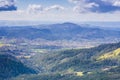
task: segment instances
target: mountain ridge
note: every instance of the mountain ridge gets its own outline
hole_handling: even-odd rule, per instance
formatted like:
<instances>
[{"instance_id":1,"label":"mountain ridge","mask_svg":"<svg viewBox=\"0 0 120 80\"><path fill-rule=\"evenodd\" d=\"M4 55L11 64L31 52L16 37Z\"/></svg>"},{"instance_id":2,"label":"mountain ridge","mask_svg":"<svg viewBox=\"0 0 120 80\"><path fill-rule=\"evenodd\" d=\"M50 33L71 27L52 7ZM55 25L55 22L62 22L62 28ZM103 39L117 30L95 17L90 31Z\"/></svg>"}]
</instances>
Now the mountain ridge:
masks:
<instances>
[{"instance_id":1,"label":"mountain ridge","mask_svg":"<svg viewBox=\"0 0 120 80\"><path fill-rule=\"evenodd\" d=\"M101 39L103 40L107 38L120 38L120 31L105 30L97 28L93 28L83 27L79 25L72 23L66 22L68 23L54 24L48 25L32 26L24 27L26 26L20 27L0 27L0 37L13 38L19 38L34 39L40 39L38 38L49 40L76 40L74 41L79 40L77 41L84 39L88 40L92 40L92 39L94 40ZM27 35L24 35L25 34Z\"/></svg>"}]
</instances>

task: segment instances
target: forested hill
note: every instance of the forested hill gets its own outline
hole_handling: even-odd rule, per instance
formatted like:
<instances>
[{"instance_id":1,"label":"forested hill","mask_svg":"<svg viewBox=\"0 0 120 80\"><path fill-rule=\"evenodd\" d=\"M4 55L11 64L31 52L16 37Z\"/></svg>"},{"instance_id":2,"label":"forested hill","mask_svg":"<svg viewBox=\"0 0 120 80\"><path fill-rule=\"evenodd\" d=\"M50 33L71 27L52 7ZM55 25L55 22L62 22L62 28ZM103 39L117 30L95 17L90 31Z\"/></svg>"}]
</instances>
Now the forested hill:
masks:
<instances>
[{"instance_id":1,"label":"forested hill","mask_svg":"<svg viewBox=\"0 0 120 80\"><path fill-rule=\"evenodd\" d=\"M3 80L8 78L17 76L21 74L34 74L37 72L33 70L34 69L29 68L22 63L14 57L10 55L6 54L0 54L0 80Z\"/></svg>"},{"instance_id":2,"label":"forested hill","mask_svg":"<svg viewBox=\"0 0 120 80\"><path fill-rule=\"evenodd\" d=\"M60 51L53 53L49 54L51 55L46 56L41 60L47 69L49 69L49 70L54 72L59 71L66 71L70 69L72 69L76 71L82 70L97 69L104 68L108 66L118 66L120 65L120 61L119 57L120 57L119 53L120 53L119 49L120 47L120 43L114 43L110 44L107 44L101 45L97 47L86 49L76 49L66 50ZM105 55L107 54L111 56L112 53L112 55L117 54L115 57L114 55L112 59L111 57L106 58L106 57L102 59L100 58ZM40 59L35 58L38 60Z\"/></svg>"},{"instance_id":3,"label":"forested hill","mask_svg":"<svg viewBox=\"0 0 120 80\"><path fill-rule=\"evenodd\" d=\"M19 80L23 78L30 80L119 80L120 78L120 43L113 43L111 44L106 44L98 46L93 48L85 49L74 49L58 51L53 53L38 54L32 58L30 59L33 61L35 61L36 65L40 65L40 66L44 67L44 69L43 73L36 75L31 75L17 76L19 77L12 79L15 80ZM39 56L43 55L42 56L42 57ZM106 56L107 54L107 58Z\"/></svg>"}]
</instances>

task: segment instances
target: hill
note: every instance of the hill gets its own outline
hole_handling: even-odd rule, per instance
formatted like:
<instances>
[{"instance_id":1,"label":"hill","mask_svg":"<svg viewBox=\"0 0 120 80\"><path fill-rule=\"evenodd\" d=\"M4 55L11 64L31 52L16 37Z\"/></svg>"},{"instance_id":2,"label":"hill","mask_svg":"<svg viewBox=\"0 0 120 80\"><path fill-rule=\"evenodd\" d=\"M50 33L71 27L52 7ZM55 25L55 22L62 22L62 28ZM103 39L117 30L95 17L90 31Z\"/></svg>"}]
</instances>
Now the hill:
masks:
<instances>
[{"instance_id":1,"label":"hill","mask_svg":"<svg viewBox=\"0 0 120 80\"><path fill-rule=\"evenodd\" d=\"M120 43L112 43L114 44L109 44L101 45L97 47L86 49L73 49L60 51L52 53L46 53L45 55L43 54L39 54L33 57L33 61L36 61L36 64L41 64L44 68L45 69L46 67L47 71L54 72L59 71L57 72L61 71L66 72L70 70L71 71L82 71L80 70L84 71L85 69L85 71L89 70L88 71L93 69L96 70L94 69L104 68L108 66L118 66L120 65L120 61L118 59L120 58L114 59L115 58L111 59L112 58L98 61L98 57L102 56L100 55L105 55L107 53L116 51L120 47ZM42 58L39 57L42 56ZM117 57L119 57L118 55Z\"/></svg>"},{"instance_id":2,"label":"hill","mask_svg":"<svg viewBox=\"0 0 120 80\"><path fill-rule=\"evenodd\" d=\"M111 52L106 53L102 55L98 58L98 60L102 60L111 59L117 59L118 58L119 60L120 54L120 48L117 49Z\"/></svg>"},{"instance_id":3,"label":"hill","mask_svg":"<svg viewBox=\"0 0 120 80\"><path fill-rule=\"evenodd\" d=\"M85 75L81 77L82 76L76 76L76 74L62 74L58 73L54 74L46 74L32 75L26 75L20 76L16 78L10 79L13 80L20 80L24 79L31 80L119 80L120 78L120 74L119 76L120 72L120 67L116 67L118 68L113 68L107 71L95 72L90 74L90 72L85 74Z\"/></svg>"},{"instance_id":4,"label":"hill","mask_svg":"<svg viewBox=\"0 0 120 80\"><path fill-rule=\"evenodd\" d=\"M102 60L98 60L98 58L107 53L119 51L120 45L120 43L113 43L109 44L104 44L96 47L83 49L71 49L63 50L53 51L39 52L35 54L35 55L28 59L24 61L25 63L26 64L34 69L39 72L46 75L47 72L47 75L52 74L60 73L61 74L68 74L69 72L69 74L73 73L71 74L78 73L80 76L82 73L85 74L90 72L94 73L95 72L100 72L106 70L108 70L115 67L119 67L120 65L119 55L115 56L115 58L110 58Z\"/></svg>"},{"instance_id":5,"label":"hill","mask_svg":"<svg viewBox=\"0 0 120 80\"><path fill-rule=\"evenodd\" d=\"M120 38L120 33L119 31L105 30L97 28L93 28L83 27L79 25L72 23L66 22L68 23L56 24L47 25L31 26L24 26L4 27L0 27L0 37L11 38L20 38L33 39L37 39L39 38L49 40L76 40L74 41L79 40L85 40L83 39L90 40L103 39L110 38L108 39L113 38L111 39L116 38Z\"/></svg>"},{"instance_id":6,"label":"hill","mask_svg":"<svg viewBox=\"0 0 120 80\"><path fill-rule=\"evenodd\" d=\"M70 80L96 80L94 79L101 80L119 80L120 76L119 77L120 71L120 61L118 57L119 57L119 53L120 43L113 43L109 44L104 44L96 47L83 49L70 49L66 50L42 53L36 53L36 55L35 55L28 60L28 64L29 63L32 65L36 65L33 67L36 71L37 69L40 73L41 74L33 75L22 75L12 79L13 80L19 80L23 79L34 80ZM112 55L114 54L116 56L112 56L113 58L109 57L111 58L98 59L102 56L107 54ZM39 70L40 67L40 72ZM28 65L29 67L29 64Z\"/></svg>"},{"instance_id":7,"label":"hill","mask_svg":"<svg viewBox=\"0 0 120 80\"><path fill-rule=\"evenodd\" d=\"M0 54L0 80L7 79L8 78L17 76L21 74L34 74L37 72L33 70L34 69L29 68L26 66L21 62L14 57L10 55L6 54L8 55L4 54Z\"/></svg>"}]
</instances>

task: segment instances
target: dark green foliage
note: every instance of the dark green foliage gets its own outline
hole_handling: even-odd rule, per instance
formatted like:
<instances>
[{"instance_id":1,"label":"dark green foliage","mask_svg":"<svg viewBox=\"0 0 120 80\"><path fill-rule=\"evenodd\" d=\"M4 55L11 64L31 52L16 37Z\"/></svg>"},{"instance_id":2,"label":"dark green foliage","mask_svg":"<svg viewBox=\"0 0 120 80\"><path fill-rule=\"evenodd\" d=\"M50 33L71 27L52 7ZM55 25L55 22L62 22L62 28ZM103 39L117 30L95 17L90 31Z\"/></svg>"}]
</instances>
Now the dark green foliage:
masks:
<instances>
[{"instance_id":1,"label":"dark green foliage","mask_svg":"<svg viewBox=\"0 0 120 80\"><path fill-rule=\"evenodd\" d=\"M22 64L24 63L22 63L12 56L10 55L0 54L0 79L3 79L17 76L21 74L31 74L31 73L35 74L36 72L32 69L29 68L24 65Z\"/></svg>"},{"instance_id":2,"label":"dark green foliage","mask_svg":"<svg viewBox=\"0 0 120 80\"><path fill-rule=\"evenodd\" d=\"M81 76L76 76L74 73L70 74L55 73L44 74L34 75L23 75L16 78L11 79L14 80L23 80L21 79L30 80L120 80L120 74L119 76L120 72L118 69L120 69L120 67L116 67L118 68L114 68L108 71L101 71L97 72L97 71L95 72L95 70L94 71L95 73L91 74L85 74L84 76L80 77Z\"/></svg>"},{"instance_id":3,"label":"dark green foliage","mask_svg":"<svg viewBox=\"0 0 120 80\"><path fill-rule=\"evenodd\" d=\"M2 53L0 57L0 62L1 62L0 66L1 72L0 73L1 78L6 78L15 77L17 78L12 78L12 80L23 80L23 78L26 80L119 80L120 76L119 77L120 72L119 68L120 64L120 61L117 59L108 59L101 61L97 61L98 56L99 56L108 52L110 52L118 48L120 48L120 43L113 43L111 44L106 44L98 46L93 48L79 49L71 49L59 51L48 51L40 53L36 53L35 55L28 59L21 59L26 65L31 67L35 69L33 70L25 66L25 65L15 58L9 55L9 54L14 55L21 55L20 52L25 53L29 53L28 56L29 55L34 52L31 52L30 54L29 52L31 48L19 49L19 48L20 46L17 47L18 49L12 49L13 48L11 45L11 49L5 47L2 47L0 51ZM34 70L36 70L40 72L39 74L33 75L25 75L19 76L17 75L24 74L36 73ZM73 72L79 72L79 71L84 73L84 76L78 76ZM105 71L103 70L107 68L111 68ZM92 72L92 74L87 74L87 72ZM114 68L114 66L117 66L117 68ZM8 72L7 74L5 73Z\"/></svg>"},{"instance_id":4,"label":"dark green foliage","mask_svg":"<svg viewBox=\"0 0 120 80\"><path fill-rule=\"evenodd\" d=\"M69 69L70 68L74 69L76 71L82 70L97 69L108 66L113 66L120 65L118 60L112 59L110 61L110 59L102 61L98 61L96 60L99 55L100 57L100 55L105 53L108 52L112 51L120 47L120 43L113 43L115 44L110 44L100 45L100 46L88 49L74 49L62 51L54 53L50 53L52 54L48 56L41 61L45 61L43 62L48 64L45 65L52 65L51 69L49 69L53 72L58 71L62 71L66 70L65 71Z\"/></svg>"}]
</instances>

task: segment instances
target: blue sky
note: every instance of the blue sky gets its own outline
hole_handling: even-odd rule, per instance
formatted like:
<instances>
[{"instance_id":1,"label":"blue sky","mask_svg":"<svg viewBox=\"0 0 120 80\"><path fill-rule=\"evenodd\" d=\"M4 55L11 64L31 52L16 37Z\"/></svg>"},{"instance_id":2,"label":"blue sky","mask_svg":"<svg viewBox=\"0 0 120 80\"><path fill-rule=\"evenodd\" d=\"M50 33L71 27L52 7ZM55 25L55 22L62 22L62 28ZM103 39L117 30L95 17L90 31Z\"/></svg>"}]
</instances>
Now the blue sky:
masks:
<instances>
[{"instance_id":1,"label":"blue sky","mask_svg":"<svg viewBox=\"0 0 120 80\"><path fill-rule=\"evenodd\" d=\"M70 6L68 2L68 0L25 0L27 1L23 0L18 0L20 1L16 4L18 4L18 8L22 8L23 10L23 8L28 6L30 4L40 4L44 6L48 6L57 4L62 5L66 7ZM22 5L22 6L21 7L21 5Z\"/></svg>"},{"instance_id":2,"label":"blue sky","mask_svg":"<svg viewBox=\"0 0 120 80\"><path fill-rule=\"evenodd\" d=\"M119 19L120 13L120 0L0 0L0 20L19 20L42 21L59 21L57 22L62 21L62 22L69 21L79 22L84 21L120 21L120 17Z\"/></svg>"}]
</instances>

